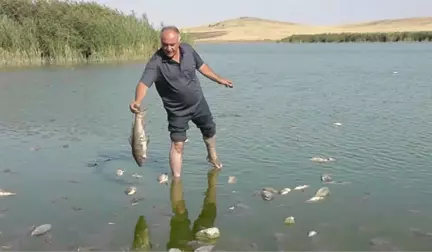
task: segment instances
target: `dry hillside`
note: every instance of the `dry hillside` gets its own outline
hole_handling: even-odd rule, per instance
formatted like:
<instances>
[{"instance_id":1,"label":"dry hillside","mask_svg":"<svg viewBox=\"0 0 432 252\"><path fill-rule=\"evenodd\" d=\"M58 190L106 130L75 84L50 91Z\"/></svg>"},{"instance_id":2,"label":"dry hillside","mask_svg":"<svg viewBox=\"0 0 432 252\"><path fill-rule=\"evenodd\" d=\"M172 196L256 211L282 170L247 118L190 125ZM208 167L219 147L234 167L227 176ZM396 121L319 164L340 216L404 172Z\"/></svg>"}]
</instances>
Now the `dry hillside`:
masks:
<instances>
[{"instance_id":1,"label":"dry hillside","mask_svg":"<svg viewBox=\"0 0 432 252\"><path fill-rule=\"evenodd\" d=\"M371 32L384 32L407 31L432 31L432 17L426 17L386 20L379 20L370 22L350 24L335 26L316 26L303 24L275 21L250 17L241 17L243 18L232 19L197 27L190 27L181 29L185 32L189 33L199 41L203 42L216 41L250 41L277 40L295 34L339 33L342 32L354 32L358 33Z\"/></svg>"}]
</instances>

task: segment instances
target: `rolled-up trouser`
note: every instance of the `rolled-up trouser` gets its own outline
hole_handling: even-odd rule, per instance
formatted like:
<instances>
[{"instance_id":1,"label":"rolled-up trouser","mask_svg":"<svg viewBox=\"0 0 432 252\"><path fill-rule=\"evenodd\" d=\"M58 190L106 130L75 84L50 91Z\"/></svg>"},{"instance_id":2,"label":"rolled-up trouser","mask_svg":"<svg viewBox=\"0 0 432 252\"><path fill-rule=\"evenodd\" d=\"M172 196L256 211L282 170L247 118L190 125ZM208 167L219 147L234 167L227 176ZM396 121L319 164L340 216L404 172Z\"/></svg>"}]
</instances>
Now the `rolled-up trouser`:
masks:
<instances>
[{"instance_id":1,"label":"rolled-up trouser","mask_svg":"<svg viewBox=\"0 0 432 252\"><path fill-rule=\"evenodd\" d=\"M170 137L173 142L184 142L187 138L186 132L189 128L189 121L191 120L200 130L203 136L207 138L213 137L216 133L216 125L213 120L213 117L205 98L203 98L193 111L187 115L183 116L178 116L171 114L168 115L168 129L170 133Z\"/></svg>"}]
</instances>

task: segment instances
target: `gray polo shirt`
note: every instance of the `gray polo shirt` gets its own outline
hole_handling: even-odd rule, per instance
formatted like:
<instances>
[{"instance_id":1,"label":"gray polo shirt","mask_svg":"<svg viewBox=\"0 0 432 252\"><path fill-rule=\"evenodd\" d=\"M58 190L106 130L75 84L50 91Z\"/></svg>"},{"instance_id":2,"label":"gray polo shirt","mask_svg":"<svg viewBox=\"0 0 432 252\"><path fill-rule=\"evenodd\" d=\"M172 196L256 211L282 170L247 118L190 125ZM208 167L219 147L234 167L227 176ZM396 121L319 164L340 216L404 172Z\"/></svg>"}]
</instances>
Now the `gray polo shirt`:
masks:
<instances>
[{"instance_id":1,"label":"gray polo shirt","mask_svg":"<svg viewBox=\"0 0 432 252\"><path fill-rule=\"evenodd\" d=\"M169 115L183 116L191 113L203 98L203 95L200 83L196 72L204 63L199 54L195 51L191 45L182 42L179 47L180 51L180 64L171 59L166 57L161 48L155 52L148 62L142 75L141 80L146 86L151 87L154 82L157 90L161 98L166 110Z\"/></svg>"}]
</instances>

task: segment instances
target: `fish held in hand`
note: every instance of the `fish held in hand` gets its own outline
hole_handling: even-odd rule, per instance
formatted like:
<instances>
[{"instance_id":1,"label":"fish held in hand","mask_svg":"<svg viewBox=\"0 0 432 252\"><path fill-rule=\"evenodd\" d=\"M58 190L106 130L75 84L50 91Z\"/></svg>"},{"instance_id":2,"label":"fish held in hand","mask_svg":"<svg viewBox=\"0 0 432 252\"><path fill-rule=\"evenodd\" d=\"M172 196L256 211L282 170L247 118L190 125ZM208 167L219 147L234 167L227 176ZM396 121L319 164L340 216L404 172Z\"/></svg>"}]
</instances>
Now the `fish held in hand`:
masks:
<instances>
[{"instance_id":1,"label":"fish held in hand","mask_svg":"<svg viewBox=\"0 0 432 252\"><path fill-rule=\"evenodd\" d=\"M132 148L132 155L138 166L142 167L144 162L147 158L147 153L149 141L149 137L150 136L146 135L144 121L147 114L147 109L141 109L138 105L137 109L139 109L139 113L135 114L135 118L132 125L131 135L129 139L130 144Z\"/></svg>"}]
</instances>

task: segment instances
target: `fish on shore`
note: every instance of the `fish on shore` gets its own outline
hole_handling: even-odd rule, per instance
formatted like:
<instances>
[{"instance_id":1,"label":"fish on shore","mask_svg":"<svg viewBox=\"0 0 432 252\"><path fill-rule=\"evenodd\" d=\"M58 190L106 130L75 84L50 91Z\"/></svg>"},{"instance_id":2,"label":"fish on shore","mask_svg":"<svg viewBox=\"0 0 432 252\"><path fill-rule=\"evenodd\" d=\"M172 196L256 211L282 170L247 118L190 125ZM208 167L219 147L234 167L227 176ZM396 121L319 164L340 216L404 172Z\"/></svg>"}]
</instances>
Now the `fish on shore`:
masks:
<instances>
[{"instance_id":1,"label":"fish on shore","mask_svg":"<svg viewBox=\"0 0 432 252\"><path fill-rule=\"evenodd\" d=\"M13 196L17 194L15 193L1 189L0 190L0 197L7 196Z\"/></svg>"},{"instance_id":2,"label":"fish on shore","mask_svg":"<svg viewBox=\"0 0 432 252\"><path fill-rule=\"evenodd\" d=\"M149 141L149 137L150 136L146 135L144 121L147 114L147 109L142 109L138 105L139 113L135 114L135 118L132 125L131 134L129 141L132 148L132 155L138 166L142 167L144 162L147 158L147 153Z\"/></svg>"}]
</instances>

